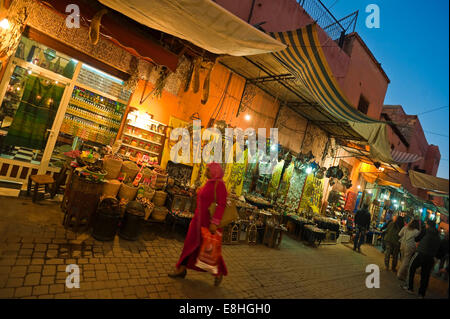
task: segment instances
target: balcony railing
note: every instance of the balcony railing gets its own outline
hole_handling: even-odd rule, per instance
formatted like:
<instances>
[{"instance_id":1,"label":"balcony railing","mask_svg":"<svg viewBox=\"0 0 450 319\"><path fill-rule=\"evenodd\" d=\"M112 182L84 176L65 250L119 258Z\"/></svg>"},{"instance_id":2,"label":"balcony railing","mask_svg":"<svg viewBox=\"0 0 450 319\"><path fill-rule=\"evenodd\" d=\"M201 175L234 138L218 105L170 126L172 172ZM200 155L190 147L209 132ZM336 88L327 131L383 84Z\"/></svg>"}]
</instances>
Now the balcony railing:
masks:
<instances>
[{"instance_id":1,"label":"balcony railing","mask_svg":"<svg viewBox=\"0 0 450 319\"><path fill-rule=\"evenodd\" d=\"M358 10L349 15L345 17L338 20L320 0L297 0L301 7L305 9L305 10L330 37L332 39L336 41L337 40L340 46L342 46L345 35L349 33L354 32L358 16Z\"/></svg>"}]
</instances>

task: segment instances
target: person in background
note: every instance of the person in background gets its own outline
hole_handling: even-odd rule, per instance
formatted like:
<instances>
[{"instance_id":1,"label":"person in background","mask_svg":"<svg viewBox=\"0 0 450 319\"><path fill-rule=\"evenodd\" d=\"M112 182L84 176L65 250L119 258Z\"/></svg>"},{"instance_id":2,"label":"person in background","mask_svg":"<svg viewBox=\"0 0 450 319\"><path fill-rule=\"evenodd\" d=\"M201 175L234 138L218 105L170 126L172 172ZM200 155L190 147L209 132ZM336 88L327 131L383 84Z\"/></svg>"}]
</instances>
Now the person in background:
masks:
<instances>
[{"instance_id":1,"label":"person in background","mask_svg":"<svg viewBox=\"0 0 450 319\"><path fill-rule=\"evenodd\" d=\"M403 227L399 233L400 241L400 249L402 258L400 267L397 273L397 278L400 280L405 281L406 279L409 263L416 249L416 245L415 238L420 234L419 225L419 220L412 220L408 225Z\"/></svg>"},{"instance_id":2,"label":"person in background","mask_svg":"<svg viewBox=\"0 0 450 319\"><path fill-rule=\"evenodd\" d=\"M420 285L418 293L419 298L424 298L428 285L429 279L434 263L434 259L438 252L440 247L441 241L434 221L428 220L426 223L425 230L422 230L418 237L416 237L416 242L419 242L417 249L411 260L408 271L408 279L406 284L401 287L411 294L414 294L413 287L416 270L420 267L421 269L421 274Z\"/></svg>"},{"instance_id":3,"label":"person in background","mask_svg":"<svg viewBox=\"0 0 450 319\"><path fill-rule=\"evenodd\" d=\"M216 232L223 216L227 201L227 192L225 184L223 180L224 173L220 164L212 162L207 165L206 172L207 181L205 185L198 190L197 197L197 207L193 218L190 224L181 255L174 272L169 274L169 277L175 278L179 277L184 278L187 272L187 268L199 271L205 271L195 266L201 244L201 227L208 228L213 235ZM218 264L219 272L215 279L214 285L219 286L224 275L227 275L227 269L223 258L221 255ZM210 216L209 208L216 198L217 204L214 215Z\"/></svg>"},{"instance_id":4,"label":"person in background","mask_svg":"<svg viewBox=\"0 0 450 319\"><path fill-rule=\"evenodd\" d=\"M390 223L395 222L397 215L394 215L393 217L388 220L386 219L384 224L382 228L381 227L382 235L382 252L384 253L386 250L386 246L385 239L384 239L386 234L386 230Z\"/></svg>"},{"instance_id":5,"label":"person in background","mask_svg":"<svg viewBox=\"0 0 450 319\"><path fill-rule=\"evenodd\" d=\"M385 239L386 248L385 255L385 269L389 271L390 258L392 254L392 271L396 273L396 268L398 260L399 251L400 251L399 233L404 226L404 220L402 216L397 216L395 220L388 225L386 230Z\"/></svg>"},{"instance_id":6,"label":"person in background","mask_svg":"<svg viewBox=\"0 0 450 319\"><path fill-rule=\"evenodd\" d=\"M444 269L446 262L448 266L449 254L449 236L447 231L441 240L440 248L438 253L436 257L439 259L439 270ZM439 276L443 273L442 272L438 272L438 276Z\"/></svg>"},{"instance_id":7,"label":"person in background","mask_svg":"<svg viewBox=\"0 0 450 319\"><path fill-rule=\"evenodd\" d=\"M364 243L364 239L366 235L366 233L369 229L370 224L371 216L368 210L368 204L363 204L362 208L356 212L354 221L356 226L356 232L354 240L354 245L353 250L358 250L358 252L361 252L360 248L363 243Z\"/></svg>"}]
</instances>

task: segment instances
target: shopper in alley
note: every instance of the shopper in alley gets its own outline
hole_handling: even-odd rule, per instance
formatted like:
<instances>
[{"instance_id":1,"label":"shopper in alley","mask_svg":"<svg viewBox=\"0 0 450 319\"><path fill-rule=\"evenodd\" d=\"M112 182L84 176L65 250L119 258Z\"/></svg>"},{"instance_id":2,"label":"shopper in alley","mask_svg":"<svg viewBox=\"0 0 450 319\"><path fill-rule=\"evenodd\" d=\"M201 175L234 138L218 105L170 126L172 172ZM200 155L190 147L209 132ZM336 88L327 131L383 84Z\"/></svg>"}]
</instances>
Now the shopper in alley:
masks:
<instances>
[{"instance_id":1,"label":"shopper in alley","mask_svg":"<svg viewBox=\"0 0 450 319\"><path fill-rule=\"evenodd\" d=\"M406 280L408 267L411 259L416 250L416 243L415 239L420 233L420 225L418 220L412 220L409 224L403 227L399 233L400 239L401 264L398 270L397 275L398 279L404 281Z\"/></svg>"},{"instance_id":2,"label":"shopper in alley","mask_svg":"<svg viewBox=\"0 0 450 319\"><path fill-rule=\"evenodd\" d=\"M385 256L385 270L389 270L391 255L392 257L392 261L391 268L393 272L397 271L396 269L398 261L398 257L400 250L400 243L399 239L400 239L399 233L404 226L404 218L401 216L397 216L395 220L388 225L385 235L384 239L386 247Z\"/></svg>"},{"instance_id":3,"label":"shopper in alley","mask_svg":"<svg viewBox=\"0 0 450 319\"><path fill-rule=\"evenodd\" d=\"M361 252L360 248L364 241L366 234L369 229L371 216L368 210L368 204L364 203L366 204L363 204L361 209L356 212L354 222L355 220L356 230L354 241L354 245L353 250L358 250L358 252Z\"/></svg>"},{"instance_id":4,"label":"shopper in alley","mask_svg":"<svg viewBox=\"0 0 450 319\"><path fill-rule=\"evenodd\" d=\"M190 224L181 255L174 272L168 275L173 278L179 277L184 278L187 272L187 268L198 271L205 271L196 266L196 263L202 241L201 228L203 227L208 228L213 235L217 231L223 216L227 201L227 192L225 184L223 180L224 172L220 164L212 162L208 164L206 170L206 176L208 180L204 186L200 188L197 194L197 208ZM227 269L222 256L220 256L218 262L218 273L215 277L214 283L217 287L221 283L223 276L227 274ZM214 201L218 203L213 216L210 215L209 208Z\"/></svg>"},{"instance_id":5,"label":"shopper in alley","mask_svg":"<svg viewBox=\"0 0 450 319\"><path fill-rule=\"evenodd\" d=\"M434 265L434 259L438 253L441 245L441 240L434 221L428 220L424 229L415 240L419 242L416 253L413 256L408 271L408 280L406 284L402 286L408 293L413 294L414 292L413 287L416 270L420 267L421 271L420 286L418 292L419 298L424 298L428 285L431 272Z\"/></svg>"}]
</instances>

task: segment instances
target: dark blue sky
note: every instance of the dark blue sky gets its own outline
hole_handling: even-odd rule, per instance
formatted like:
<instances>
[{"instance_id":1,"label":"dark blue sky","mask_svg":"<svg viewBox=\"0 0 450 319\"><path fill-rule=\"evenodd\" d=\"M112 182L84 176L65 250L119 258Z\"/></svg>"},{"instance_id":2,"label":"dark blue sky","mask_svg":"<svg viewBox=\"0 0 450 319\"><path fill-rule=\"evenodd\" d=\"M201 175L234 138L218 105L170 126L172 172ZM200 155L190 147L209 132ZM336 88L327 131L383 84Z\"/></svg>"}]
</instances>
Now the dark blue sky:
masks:
<instances>
[{"instance_id":1,"label":"dark blue sky","mask_svg":"<svg viewBox=\"0 0 450 319\"><path fill-rule=\"evenodd\" d=\"M400 104L408 114L417 114L447 105L445 109L421 115L419 117L429 143L440 146L441 158L438 177L449 178L449 84L449 0L336 0L322 0L329 8L332 4L330 11L339 19L359 9L359 15L356 30L364 40L384 69L391 81L385 99L385 104ZM365 9L368 4L377 4L380 9L380 29L370 29L366 27L365 22L367 15ZM439 133L444 137L429 133Z\"/></svg>"}]
</instances>

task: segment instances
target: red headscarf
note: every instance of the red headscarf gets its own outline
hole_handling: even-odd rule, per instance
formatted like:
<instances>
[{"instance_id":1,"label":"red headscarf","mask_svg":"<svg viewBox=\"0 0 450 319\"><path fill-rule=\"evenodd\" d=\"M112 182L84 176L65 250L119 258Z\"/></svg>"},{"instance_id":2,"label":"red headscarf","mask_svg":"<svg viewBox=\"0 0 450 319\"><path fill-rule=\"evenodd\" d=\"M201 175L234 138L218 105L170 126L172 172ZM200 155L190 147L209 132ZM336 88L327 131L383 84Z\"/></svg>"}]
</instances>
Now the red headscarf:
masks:
<instances>
[{"instance_id":1,"label":"red headscarf","mask_svg":"<svg viewBox=\"0 0 450 319\"><path fill-rule=\"evenodd\" d=\"M223 176L224 176L224 172L220 164L213 162L206 165L209 170L209 175L210 175L208 180L222 180Z\"/></svg>"}]
</instances>

